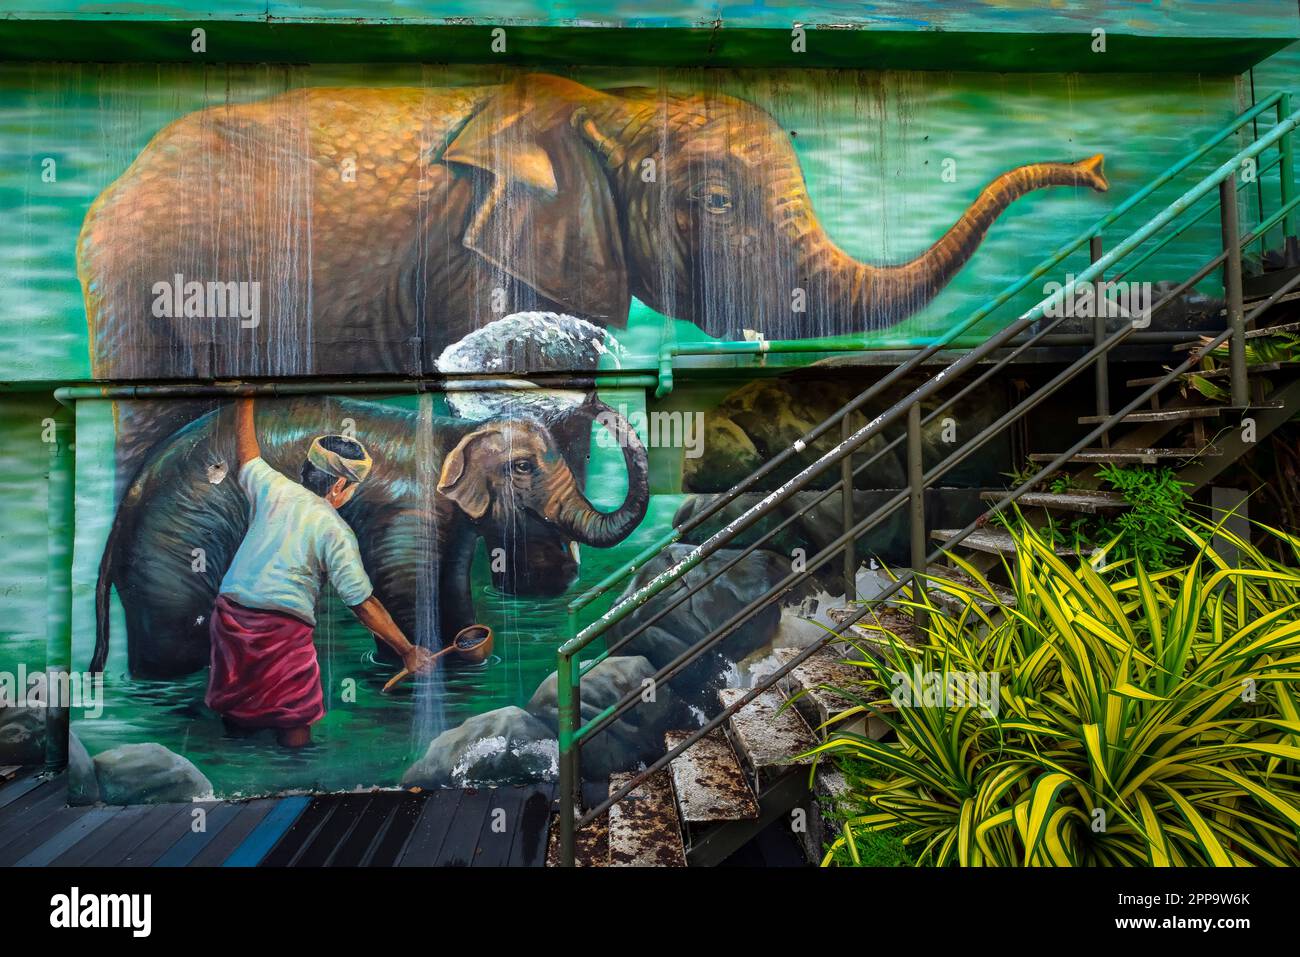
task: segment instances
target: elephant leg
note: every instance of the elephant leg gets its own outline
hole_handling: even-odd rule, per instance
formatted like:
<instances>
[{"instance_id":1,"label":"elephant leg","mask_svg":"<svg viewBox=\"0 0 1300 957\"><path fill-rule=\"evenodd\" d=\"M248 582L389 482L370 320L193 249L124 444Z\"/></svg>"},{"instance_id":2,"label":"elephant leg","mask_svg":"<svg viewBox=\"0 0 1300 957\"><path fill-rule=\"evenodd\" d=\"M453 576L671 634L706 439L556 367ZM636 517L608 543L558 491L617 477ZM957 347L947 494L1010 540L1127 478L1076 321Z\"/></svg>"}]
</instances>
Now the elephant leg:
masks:
<instances>
[{"instance_id":1,"label":"elephant leg","mask_svg":"<svg viewBox=\"0 0 1300 957\"><path fill-rule=\"evenodd\" d=\"M469 521L458 515L451 521L445 537L440 536L444 545L439 554L439 604L440 646L445 647L453 641L458 632L476 622L471 589L471 570L479 535Z\"/></svg>"}]
</instances>

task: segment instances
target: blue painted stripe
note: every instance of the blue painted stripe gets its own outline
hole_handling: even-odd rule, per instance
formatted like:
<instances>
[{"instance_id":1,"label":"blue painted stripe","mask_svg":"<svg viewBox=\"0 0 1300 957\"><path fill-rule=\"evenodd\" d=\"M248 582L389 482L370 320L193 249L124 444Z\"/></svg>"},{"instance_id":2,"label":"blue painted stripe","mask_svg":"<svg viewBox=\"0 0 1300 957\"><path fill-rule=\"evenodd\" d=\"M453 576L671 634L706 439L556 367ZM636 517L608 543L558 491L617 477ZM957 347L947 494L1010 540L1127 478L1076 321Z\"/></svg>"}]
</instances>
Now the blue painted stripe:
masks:
<instances>
[{"instance_id":1,"label":"blue painted stripe","mask_svg":"<svg viewBox=\"0 0 1300 957\"><path fill-rule=\"evenodd\" d=\"M186 867L238 814L241 806L230 804L221 804L207 810L205 831L187 833L157 860L150 866L161 867Z\"/></svg>"},{"instance_id":2,"label":"blue painted stripe","mask_svg":"<svg viewBox=\"0 0 1300 957\"><path fill-rule=\"evenodd\" d=\"M256 866L311 802L309 796L296 796L282 799L223 863L222 867L247 867Z\"/></svg>"}]
</instances>

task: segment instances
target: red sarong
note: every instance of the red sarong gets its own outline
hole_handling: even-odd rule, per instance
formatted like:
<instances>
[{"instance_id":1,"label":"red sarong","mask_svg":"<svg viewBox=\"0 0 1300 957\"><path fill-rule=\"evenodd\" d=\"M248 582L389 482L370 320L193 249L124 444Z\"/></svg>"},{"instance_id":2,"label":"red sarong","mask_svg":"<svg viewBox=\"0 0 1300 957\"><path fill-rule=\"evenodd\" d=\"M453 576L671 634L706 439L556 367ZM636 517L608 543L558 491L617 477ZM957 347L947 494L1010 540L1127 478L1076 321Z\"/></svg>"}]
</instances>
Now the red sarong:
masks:
<instances>
[{"instance_id":1,"label":"red sarong","mask_svg":"<svg viewBox=\"0 0 1300 957\"><path fill-rule=\"evenodd\" d=\"M325 714L318 661L313 642L313 626L287 614L244 607L219 595L210 620L211 668L205 704L231 721L249 727L291 728L317 722Z\"/></svg>"}]
</instances>

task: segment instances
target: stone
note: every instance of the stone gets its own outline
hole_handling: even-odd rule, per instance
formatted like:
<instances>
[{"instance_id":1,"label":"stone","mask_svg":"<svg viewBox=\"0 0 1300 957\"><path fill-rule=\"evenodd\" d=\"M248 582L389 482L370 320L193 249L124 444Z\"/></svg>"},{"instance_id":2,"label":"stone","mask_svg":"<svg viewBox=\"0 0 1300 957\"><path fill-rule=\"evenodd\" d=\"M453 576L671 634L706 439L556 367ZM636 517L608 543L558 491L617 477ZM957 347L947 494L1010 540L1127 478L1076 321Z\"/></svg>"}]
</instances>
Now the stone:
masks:
<instances>
[{"instance_id":1,"label":"stone","mask_svg":"<svg viewBox=\"0 0 1300 957\"><path fill-rule=\"evenodd\" d=\"M773 552L757 549L631 640L621 651L622 655L645 657L657 670L670 662L791 573L790 558ZM735 671L737 664L753 652L771 643L781 622L781 609L774 603L761 610L669 681L671 690L687 704L709 715L717 712L716 690L726 685L728 676ZM648 603L611 628L605 637L610 646L632 632L641 621L659 612L679 596L683 588L697 584L715 570L737 558L739 551L724 548L701 563ZM637 573L624 595L630 594L685 557L692 547L678 544L655 557ZM786 599L797 600L801 595L795 590Z\"/></svg>"},{"instance_id":2,"label":"stone","mask_svg":"<svg viewBox=\"0 0 1300 957\"><path fill-rule=\"evenodd\" d=\"M460 725L443 732L430 743L424 756L407 769L401 785L434 788L528 783L541 780L552 780L558 772L558 747L554 731L539 719L518 707L509 706L470 717Z\"/></svg>"},{"instance_id":3,"label":"stone","mask_svg":"<svg viewBox=\"0 0 1300 957\"><path fill-rule=\"evenodd\" d=\"M45 757L46 709L19 705L0 707L0 764L17 765L43 764Z\"/></svg>"},{"instance_id":4,"label":"stone","mask_svg":"<svg viewBox=\"0 0 1300 957\"><path fill-rule=\"evenodd\" d=\"M75 733L70 733L68 751L68 800L70 805L84 805L96 803L100 798L100 790L94 762L86 748Z\"/></svg>"},{"instance_id":5,"label":"stone","mask_svg":"<svg viewBox=\"0 0 1300 957\"><path fill-rule=\"evenodd\" d=\"M688 720L687 711L671 688L656 688L651 701L639 700L636 706L611 725L587 740L582 749L582 768L584 777L604 777L615 771L628 770L663 754L664 733ZM581 720L585 723L633 691L642 692L647 686L643 683L655 673L656 667L644 656L616 656L604 660L581 679ZM546 723L554 735L558 726L557 676L553 672L540 685L528 703L528 712Z\"/></svg>"},{"instance_id":6,"label":"stone","mask_svg":"<svg viewBox=\"0 0 1300 957\"><path fill-rule=\"evenodd\" d=\"M180 802L211 798L213 791L211 783L193 763L156 742L122 745L94 756L93 761L101 799L105 804L116 805Z\"/></svg>"}]
</instances>

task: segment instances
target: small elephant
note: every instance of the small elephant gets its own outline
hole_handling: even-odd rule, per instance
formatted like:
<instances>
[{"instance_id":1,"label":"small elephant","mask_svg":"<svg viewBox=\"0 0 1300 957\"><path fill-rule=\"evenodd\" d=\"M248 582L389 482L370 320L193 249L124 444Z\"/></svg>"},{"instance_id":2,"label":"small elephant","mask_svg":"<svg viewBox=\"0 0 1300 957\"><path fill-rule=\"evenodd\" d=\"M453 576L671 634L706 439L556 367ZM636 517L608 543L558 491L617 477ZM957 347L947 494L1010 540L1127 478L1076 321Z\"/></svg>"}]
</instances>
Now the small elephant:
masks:
<instances>
[{"instance_id":1,"label":"small elephant","mask_svg":"<svg viewBox=\"0 0 1300 957\"><path fill-rule=\"evenodd\" d=\"M626 419L597 402L591 408L623 452L629 486L622 506L604 513L591 506L550 432L535 419L509 418L473 423L359 400L299 398L260 402L257 408L257 432L266 462L296 480L313 436L338 431L340 421L352 420L356 437L374 457L374 469L339 513L354 530L374 592L413 641L448 643L461 628L475 622L469 572L479 538L491 549L502 548L518 576L540 568L565 587L577 577L576 544L609 547L627 537L644 517L649 499L646 450ZM96 642L91 669L102 671L109 647L109 588L116 587L126 614L129 669L137 677L168 677L194 672L209 663L208 619L221 580L248 526L248 504L228 464L236 461L232 412L224 407L191 423L155 449L125 491L105 546L96 591Z\"/></svg>"},{"instance_id":2,"label":"small elephant","mask_svg":"<svg viewBox=\"0 0 1300 957\"><path fill-rule=\"evenodd\" d=\"M994 221L1021 195L1053 185L1108 189L1100 155L1076 162L1040 162L1009 169L986 186L953 226L927 250L903 263L879 264L854 259L833 241L817 219L789 133L774 117L749 101L713 92L682 93L646 87L598 90L555 75L527 74L500 85L430 88L307 88L250 103L222 105L183 116L165 127L90 207L78 241L77 260L91 333L94 376L105 379L428 373L442 349L504 312L559 311L603 325L626 323L632 296L664 315L695 323L712 335L734 337L751 328L772 339L851 334L894 325L929 302L969 261Z\"/></svg>"}]
</instances>

